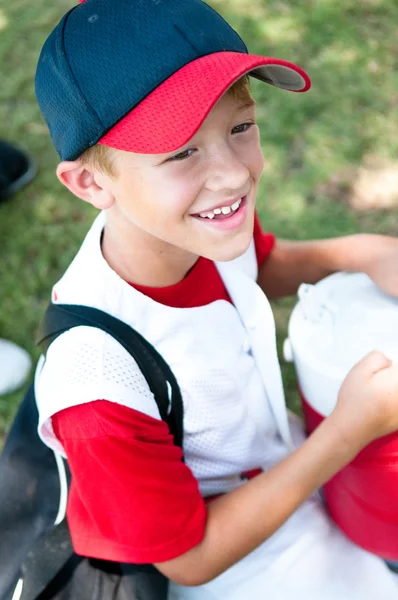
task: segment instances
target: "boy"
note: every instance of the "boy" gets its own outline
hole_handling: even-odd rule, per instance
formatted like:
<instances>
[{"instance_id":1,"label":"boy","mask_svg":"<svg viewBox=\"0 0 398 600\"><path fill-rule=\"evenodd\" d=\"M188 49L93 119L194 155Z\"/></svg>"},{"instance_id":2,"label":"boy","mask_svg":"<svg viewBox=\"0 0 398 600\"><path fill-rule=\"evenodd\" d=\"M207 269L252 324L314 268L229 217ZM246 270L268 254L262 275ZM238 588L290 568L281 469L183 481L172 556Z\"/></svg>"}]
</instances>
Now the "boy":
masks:
<instances>
[{"instance_id":1,"label":"boy","mask_svg":"<svg viewBox=\"0 0 398 600\"><path fill-rule=\"evenodd\" d=\"M398 429L398 370L382 355L374 352L353 369L342 388L337 409L296 451L290 438L299 432L288 420L276 352L273 317L265 293L272 297L295 293L300 281L314 282L336 270L364 270L388 291L398 293L398 286L392 278L398 253L397 241L379 236L358 236L318 242L297 243L279 242L262 233L255 215L255 198L263 163L253 101L249 93L246 73L287 90L307 91L310 79L297 65L280 60L249 55L238 35L211 9L199 0L89 0L69 12L45 43L39 62L36 83L37 96L61 159L56 175L75 195L102 210L78 254L53 291L53 301L95 306L129 323L156 347L171 367L180 386L184 404L184 462L133 359L104 332L83 327L66 332L52 344L36 375L41 435L49 445L67 455L73 477L67 512L75 550L85 556L129 563L152 563L171 580L170 597L181 599L293 598L300 600L369 600L397 598L397 582L381 560L352 545L330 522L314 492L374 438Z\"/></svg>"}]
</instances>

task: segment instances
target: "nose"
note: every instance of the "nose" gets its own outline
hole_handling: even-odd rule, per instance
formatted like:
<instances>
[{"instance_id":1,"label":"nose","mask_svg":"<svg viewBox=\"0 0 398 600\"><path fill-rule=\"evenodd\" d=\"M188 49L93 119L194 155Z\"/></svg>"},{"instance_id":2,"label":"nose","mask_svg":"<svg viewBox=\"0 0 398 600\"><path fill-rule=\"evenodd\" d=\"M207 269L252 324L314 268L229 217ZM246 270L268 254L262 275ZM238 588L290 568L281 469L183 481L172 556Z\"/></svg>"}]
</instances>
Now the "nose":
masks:
<instances>
[{"instance_id":1,"label":"nose","mask_svg":"<svg viewBox=\"0 0 398 600\"><path fill-rule=\"evenodd\" d=\"M246 185L250 177L250 173L247 165L243 162L242 157L237 155L230 146L225 145L216 147L209 158L209 171L207 179L206 186L210 191L217 192L229 190L232 192L243 189Z\"/></svg>"}]
</instances>

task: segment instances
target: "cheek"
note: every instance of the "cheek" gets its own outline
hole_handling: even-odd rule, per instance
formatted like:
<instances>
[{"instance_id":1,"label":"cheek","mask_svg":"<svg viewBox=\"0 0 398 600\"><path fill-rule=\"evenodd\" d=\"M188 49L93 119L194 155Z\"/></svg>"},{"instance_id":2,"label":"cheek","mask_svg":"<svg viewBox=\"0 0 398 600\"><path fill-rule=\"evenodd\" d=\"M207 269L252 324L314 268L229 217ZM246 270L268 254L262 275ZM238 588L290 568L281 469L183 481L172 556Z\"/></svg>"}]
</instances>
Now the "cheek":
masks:
<instances>
[{"instance_id":1,"label":"cheek","mask_svg":"<svg viewBox=\"0 0 398 600\"><path fill-rule=\"evenodd\" d=\"M256 143L252 146L251 151L249 155L250 159L250 167L252 171L253 175L256 179L259 179L264 169L265 163L264 157L261 148L259 139L257 139Z\"/></svg>"},{"instance_id":2,"label":"cheek","mask_svg":"<svg viewBox=\"0 0 398 600\"><path fill-rule=\"evenodd\" d=\"M141 196L145 188L145 184L149 184L151 182L146 182L139 170L131 170L130 172L126 173L119 179L118 184L118 198L122 201L124 205L131 204L131 199L136 198Z\"/></svg>"},{"instance_id":3,"label":"cheek","mask_svg":"<svg viewBox=\"0 0 398 600\"><path fill-rule=\"evenodd\" d=\"M258 181L264 169L265 163L260 143L259 135L257 131L253 131L253 138L246 143L239 146L238 151L241 161L247 168L252 178L256 181Z\"/></svg>"},{"instance_id":4,"label":"cheek","mask_svg":"<svg viewBox=\"0 0 398 600\"><path fill-rule=\"evenodd\" d=\"M179 175L179 176L163 179L157 183L158 199L164 210L165 214L179 218L183 218L189 211L199 193L201 188L201 184L196 176L192 174L188 177Z\"/></svg>"},{"instance_id":5,"label":"cheek","mask_svg":"<svg viewBox=\"0 0 398 600\"><path fill-rule=\"evenodd\" d=\"M264 169L264 167L265 163L264 158L260 148L258 151L253 154L252 159L250 166L251 173L254 179L257 181L259 180Z\"/></svg>"}]
</instances>

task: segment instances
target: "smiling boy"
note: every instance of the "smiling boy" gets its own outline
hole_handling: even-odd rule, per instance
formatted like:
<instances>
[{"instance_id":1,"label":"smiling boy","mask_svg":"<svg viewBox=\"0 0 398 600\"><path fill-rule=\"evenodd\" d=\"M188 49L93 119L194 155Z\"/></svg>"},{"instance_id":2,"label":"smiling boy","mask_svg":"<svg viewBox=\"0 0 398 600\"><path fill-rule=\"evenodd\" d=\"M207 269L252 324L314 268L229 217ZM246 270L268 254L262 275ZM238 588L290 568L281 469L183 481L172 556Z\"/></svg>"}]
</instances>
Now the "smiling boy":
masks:
<instances>
[{"instance_id":1,"label":"smiling boy","mask_svg":"<svg viewBox=\"0 0 398 600\"><path fill-rule=\"evenodd\" d=\"M115 177L106 173L97 173L95 180L85 174L85 156L81 164L73 162L60 164L57 171L60 179L77 195L92 203L98 208L108 211L109 219L103 235L102 250L107 261L126 281L157 287L172 285L182 280L200 256L213 260L227 261L242 255L247 249L252 239L254 222L254 210L257 190L264 163L259 140L259 131L255 121L255 105L249 94L248 83L241 80L215 104L199 129L184 147L176 152L164 154L139 154L121 150L108 153L110 161L114 160ZM134 261L126 251L126 238L130 241L129 247L143 260Z\"/></svg>"},{"instance_id":2,"label":"smiling boy","mask_svg":"<svg viewBox=\"0 0 398 600\"><path fill-rule=\"evenodd\" d=\"M199 0L115 0L88 0L68 13L46 42L39 61L36 82L37 96L61 159L56 175L75 195L102 210L73 262L53 291L54 302L89 305L106 311L134 327L155 346L171 367L181 388L184 407L184 461L160 415L153 397L135 361L105 332L85 327L75 328L56 339L38 368L36 388L42 440L67 456L73 476L67 514L75 550L82 555L118 562L152 563L171 580L170 598L199 600L259 598L310 600L394 600L398 594L397 582L381 560L354 546L333 526L314 492L347 463L372 439L398 429L398 371L383 355L374 352L352 370L342 388L337 408L297 450L291 441L301 433L286 412L276 351L274 322L267 298L293 294L302 281L314 282L336 270L364 270L388 291L398 292L392 267L398 255L397 240L378 236L358 236L306 243L284 242L262 232L254 209L263 163L254 103L249 91L247 74L290 91L307 91L310 79L297 65L277 59L250 55L241 39L218 14ZM357 419L359 398L363 418Z\"/></svg>"}]
</instances>

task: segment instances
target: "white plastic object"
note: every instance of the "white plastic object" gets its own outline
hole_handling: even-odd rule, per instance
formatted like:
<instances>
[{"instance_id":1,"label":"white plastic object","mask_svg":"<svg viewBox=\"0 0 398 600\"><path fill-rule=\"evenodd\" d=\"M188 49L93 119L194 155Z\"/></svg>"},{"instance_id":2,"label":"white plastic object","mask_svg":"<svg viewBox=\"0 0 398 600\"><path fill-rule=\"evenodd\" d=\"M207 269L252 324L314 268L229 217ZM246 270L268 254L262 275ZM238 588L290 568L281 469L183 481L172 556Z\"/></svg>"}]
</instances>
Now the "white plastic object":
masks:
<instances>
[{"instance_id":1,"label":"white plastic object","mask_svg":"<svg viewBox=\"0 0 398 600\"><path fill-rule=\"evenodd\" d=\"M29 374L31 367L31 360L27 352L12 342L4 339L0 339L0 396L14 391L23 385Z\"/></svg>"},{"instance_id":2,"label":"white plastic object","mask_svg":"<svg viewBox=\"0 0 398 600\"><path fill-rule=\"evenodd\" d=\"M326 416L334 409L341 384L352 366L372 350L376 349L381 351L394 361L398 359L398 300L384 293L364 274L337 273L326 278L315 285L302 285L299 290L299 301L292 313L288 329L289 342L301 389L306 400L319 413Z\"/></svg>"}]
</instances>

